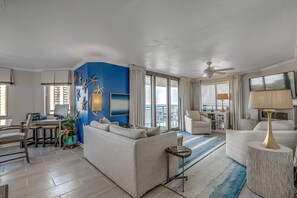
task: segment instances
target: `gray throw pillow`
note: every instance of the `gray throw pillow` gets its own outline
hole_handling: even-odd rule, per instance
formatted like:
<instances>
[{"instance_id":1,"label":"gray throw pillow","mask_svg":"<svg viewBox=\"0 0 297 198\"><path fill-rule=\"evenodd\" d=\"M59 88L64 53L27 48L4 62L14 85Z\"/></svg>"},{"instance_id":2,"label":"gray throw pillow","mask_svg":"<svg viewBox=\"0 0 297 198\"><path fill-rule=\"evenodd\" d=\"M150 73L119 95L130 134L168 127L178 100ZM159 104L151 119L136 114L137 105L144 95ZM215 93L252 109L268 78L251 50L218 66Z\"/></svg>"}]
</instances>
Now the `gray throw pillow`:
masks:
<instances>
[{"instance_id":1,"label":"gray throw pillow","mask_svg":"<svg viewBox=\"0 0 297 198\"><path fill-rule=\"evenodd\" d=\"M110 125L109 129L111 133L114 133L122 136L127 137L131 139L137 140L138 139L145 138L147 137L147 133L145 129L129 129L125 128L115 125Z\"/></svg>"},{"instance_id":2,"label":"gray throw pillow","mask_svg":"<svg viewBox=\"0 0 297 198\"><path fill-rule=\"evenodd\" d=\"M112 124L108 123L100 123L97 121L91 121L90 124L91 127L97 128L101 130L108 131L109 131L109 126Z\"/></svg>"},{"instance_id":3,"label":"gray throw pillow","mask_svg":"<svg viewBox=\"0 0 297 198\"><path fill-rule=\"evenodd\" d=\"M161 134L160 127L161 126L150 128L137 125L135 125L134 128L137 129L145 129L147 133L148 138L149 137L157 135L160 135Z\"/></svg>"}]
</instances>

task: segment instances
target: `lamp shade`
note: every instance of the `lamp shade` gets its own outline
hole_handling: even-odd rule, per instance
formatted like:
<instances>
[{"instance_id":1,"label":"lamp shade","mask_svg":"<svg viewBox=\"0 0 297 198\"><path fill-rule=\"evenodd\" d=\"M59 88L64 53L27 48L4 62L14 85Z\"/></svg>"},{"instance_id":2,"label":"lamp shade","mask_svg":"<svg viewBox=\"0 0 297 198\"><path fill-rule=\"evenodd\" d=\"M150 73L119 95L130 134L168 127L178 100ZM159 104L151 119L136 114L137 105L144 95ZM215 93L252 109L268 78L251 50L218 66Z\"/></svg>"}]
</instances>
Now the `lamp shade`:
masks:
<instances>
[{"instance_id":1,"label":"lamp shade","mask_svg":"<svg viewBox=\"0 0 297 198\"><path fill-rule=\"evenodd\" d=\"M217 94L217 100L227 100L228 98L228 93L220 93L222 94Z\"/></svg>"},{"instance_id":2,"label":"lamp shade","mask_svg":"<svg viewBox=\"0 0 297 198\"><path fill-rule=\"evenodd\" d=\"M249 101L249 109L289 109L293 108L292 98L290 90L274 90L272 91L264 91L250 92Z\"/></svg>"},{"instance_id":3,"label":"lamp shade","mask_svg":"<svg viewBox=\"0 0 297 198\"><path fill-rule=\"evenodd\" d=\"M92 93L92 111L102 111L102 94L96 93Z\"/></svg>"}]
</instances>

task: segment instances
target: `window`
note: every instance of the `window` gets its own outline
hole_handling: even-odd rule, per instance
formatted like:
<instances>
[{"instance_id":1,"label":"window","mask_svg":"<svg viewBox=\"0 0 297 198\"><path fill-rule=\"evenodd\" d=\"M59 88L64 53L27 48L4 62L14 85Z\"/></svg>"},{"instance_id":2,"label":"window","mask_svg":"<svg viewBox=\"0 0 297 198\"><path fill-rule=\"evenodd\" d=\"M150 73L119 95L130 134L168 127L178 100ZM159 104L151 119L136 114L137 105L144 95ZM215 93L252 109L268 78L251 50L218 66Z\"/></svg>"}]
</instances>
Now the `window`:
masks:
<instances>
[{"instance_id":1,"label":"window","mask_svg":"<svg viewBox=\"0 0 297 198\"><path fill-rule=\"evenodd\" d=\"M6 117L7 115L7 85L0 85L0 117Z\"/></svg>"},{"instance_id":2,"label":"window","mask_svg":"<svg viewBox=\"0 0 297 198\"><path fill-rule=\"evenodd\" d=\"M47 86L45 87L46 101L46 113L49 114L54 114L56 104L68 104L69 106L69 114L70 112L70 86Z\"/></svg>"},{"instance_id":3,"label":"window","mask_svg":"<svg viewBox=\"0 0 297 198\"><path fill-rule=\"evenodd\" d=\"M145 124L146 127L160 126L162 132L166 132L166 131L179 128L179 96L178 98L179 88L178 90L179 83L178 78L168 76L164 75L159 75L155 73L149 73L146 77L146 82L145 86L146 90Z\"/></svg>"},{"instance_id":4,"label":"window","mask_svg":"<svg viewBox=\"0 0 297 198\"><path fill-rule=\"evenodd\" d=\"M222 108L222 100L217 100L217 94L220 94L225 93L229 94L229 82L223 82L225 83L210 84L202 85L201 88L201 96L202 110L205 111L209 111L214 110L212 111L221 110ZM223 105L225 110L228 111L229 109L229 100L227 99L225 100L223 100Z\"/></svg>"},{"instance_id":5,"label":"window","mask_svg":"<svg viewBox=\"0 0 297 198\"><path fill-rule=\"evenodd\" d=\"M152 125L152 86L151 88L152 82L152 77L150 76L146 76L145 81L146 96L145 105L145 127L151 127Z\"/></svg>"}]
</instances>

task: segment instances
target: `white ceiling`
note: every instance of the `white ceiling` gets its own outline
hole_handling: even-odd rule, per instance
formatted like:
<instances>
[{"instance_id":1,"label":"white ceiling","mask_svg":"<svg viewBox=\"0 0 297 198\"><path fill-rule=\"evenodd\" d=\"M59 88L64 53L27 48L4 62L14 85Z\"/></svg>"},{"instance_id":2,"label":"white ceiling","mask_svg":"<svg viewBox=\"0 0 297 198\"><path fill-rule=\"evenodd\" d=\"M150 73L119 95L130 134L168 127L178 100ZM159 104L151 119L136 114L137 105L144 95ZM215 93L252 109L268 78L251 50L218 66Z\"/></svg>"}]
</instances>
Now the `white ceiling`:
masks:
<instances>
[{"instance_id":1,"label":"white ceiling","mask_svg":"<svg viewBox=\"0 0 297 198\"><path fill-rule=\"evenodd\" d=\"M0 65L26 69L38 69L71 68L78 63L84 60L93 59L122 64L130 63L145 66L150 69L183 76L198 77L202 71L206 67L205 62L209 60L213 61L215 65L220 65L216 68L235 67L236 71L245 71L263 67L289 60L294 58L296 43L296 15L297 11L295 0L172 0L31 0L6 0L4 8L0 10Z\"/></svg>"}]
</instances>

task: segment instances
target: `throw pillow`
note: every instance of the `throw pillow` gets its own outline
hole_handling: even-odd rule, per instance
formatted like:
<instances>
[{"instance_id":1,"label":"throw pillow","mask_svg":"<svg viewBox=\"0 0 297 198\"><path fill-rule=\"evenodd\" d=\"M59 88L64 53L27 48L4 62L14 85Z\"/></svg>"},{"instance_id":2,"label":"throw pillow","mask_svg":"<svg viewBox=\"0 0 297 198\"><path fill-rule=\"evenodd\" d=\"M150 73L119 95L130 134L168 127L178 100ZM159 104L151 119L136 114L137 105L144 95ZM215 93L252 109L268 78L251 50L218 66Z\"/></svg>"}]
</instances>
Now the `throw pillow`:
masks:
<instances>
[{"instance_id":1,"label":"throw pillow","mask_svg":"<svg viewBox=\"0 0 297 198\"><path fill-rule=\"evenodd\" d=\"M111 133L114 133L122 136L127 137L131 139L137 140L142 138L146 138L147 137L147 133L145 129L129 129L125 128L115 125L110 125L109 129Z\"/></svg>"},{"instance_id":2,"label":"throw pillow","mask_svg":"<svg viewBox=\"0 0 297 198\"><path fill-rule=\"evenodd\" d=\"M100 121L100 123L111 123L110 120L105 117L103 117Z\"/></svg>"},{"instance_id":3,"label":"throw pillow","mask_svg":"<svg viewBox=\"0 0 297 198\"><path fill-rule=\"evenodd\" d=\"M108 131L109 131L109 128L110 124L108 123L100 123L96 121L91 121L90 124L91 127L97 128L101 130Z\"/></svg>"},{"instance_id":4,"label":"throw pillow","mask_svg":"<svg viewBox=\"0 0 297 198\"><path fill-rule=\"evenodd\" d=\"M133 127L136 129L145 129L147 133L148 138L149 137L157 135L160 135L161 134L160 127L161 126L150 128L137 125Z\"/></svg>"}]
</instances>

